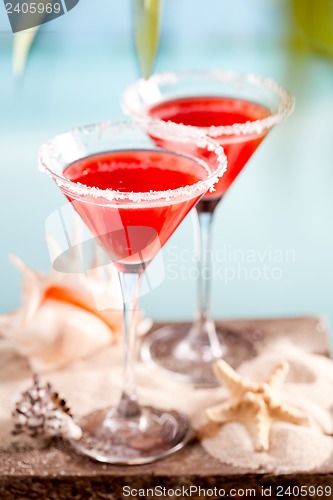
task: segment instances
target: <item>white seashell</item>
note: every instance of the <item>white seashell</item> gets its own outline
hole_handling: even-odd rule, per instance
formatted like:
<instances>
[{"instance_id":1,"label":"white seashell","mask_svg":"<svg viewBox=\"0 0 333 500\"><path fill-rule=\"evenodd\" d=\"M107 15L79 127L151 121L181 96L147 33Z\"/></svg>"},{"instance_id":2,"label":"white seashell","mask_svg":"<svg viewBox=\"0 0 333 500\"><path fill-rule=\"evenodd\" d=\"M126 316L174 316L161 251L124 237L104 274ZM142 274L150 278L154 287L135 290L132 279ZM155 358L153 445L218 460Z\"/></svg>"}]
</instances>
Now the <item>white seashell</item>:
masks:
<instances>
[{"instance_id":1,"label":"white seashell","mask_svg":"<svg viewBox=\"0 0 333 500\"><path fill-rule=\"evenodd\" d=\"M10 341L15 348L28 359L29 364L34 372L41 372L67 365L77 359L86 357L118 340L122 332L122 301L119 281L112 265L100 265L98 249L96 248L92 269L85 273L64 273L52 269L46 276L30 269L16 256L9 257L14 265L23 273L22 294L22 305L17 311L4 315L0 315L0 334ZM138 330L141 334L150 328L151 323L148 319L143 320L140 312ZM75 268L73 260L79 256L72 255L67 264L68 269ZM56 246L55 242L49 241L49 246Z\"/></svg>"},{"instance_id":2,"label":"white seashell","mask_svg":"<svg viewBox=\"0 0 333 500\"><path fill-rule=\"evenodd\" d=\"M86 357L111 343L114 338L114 333L104 321L82 308L76 307L69 308L68 305L59 301L47 300L38 310L32 320L25 327L19 314L15 313L8 318L7 328L3 329L7 333L7 337L22 355L28 358L32 371L41 372L67 365L77 359Z\"/></svg>"},{"instance_id":3,"label":"white seashell","mask_svg":"<svg viewBox=\"0 0 333 500\"><path fill-rule=\"evenodd\" d=\"M76 423L71 412L64 399L55 391L50 383L42 384L38 376L34 375L34 385L21 393L15 404L12 414L14 425L13 434L18 434L25 433L33 437L40 436L59 436L68 439L79 440L82 436L82 430Z\"/></svg>"},{"instance_id":4,"label":"white seashell","mask_svg":"<svg viewBox=\"0 0 333 500\"><path fill-rule=\"evenodd\" d=\"M66 439L80 440L82 436L82 431L81 429L68 414L58 411L56 415L57 420L49 420L45 422L44 429L45 435L54 436L60 436Z\"/></svg>"}]
</instances>

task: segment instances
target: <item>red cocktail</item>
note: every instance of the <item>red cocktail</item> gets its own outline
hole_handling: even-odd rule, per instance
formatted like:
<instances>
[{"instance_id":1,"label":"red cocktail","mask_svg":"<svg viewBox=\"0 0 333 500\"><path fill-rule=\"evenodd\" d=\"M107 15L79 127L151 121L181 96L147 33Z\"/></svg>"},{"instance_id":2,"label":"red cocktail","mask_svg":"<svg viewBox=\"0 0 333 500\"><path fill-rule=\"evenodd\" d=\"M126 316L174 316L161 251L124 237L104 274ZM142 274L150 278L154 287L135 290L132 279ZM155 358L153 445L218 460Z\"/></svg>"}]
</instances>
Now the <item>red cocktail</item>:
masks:
<instances>
[{"instance_id":1,"label":"red cocktail","mask_svg":"<svg viewBox=\"0 0 333 500\"><path fill-rule=\"evenodd\" d=\"M270 110L261 104L241 99L226 97L197 97L174 98L151 106L147 111L151 117L165 121L202 128L231 126L236 123L245 123L266 118L270 115ZM228 167L226 172L215 187L216 191L212 193L206 193L208 198L221 198L233 182L266 135L268 130L260 134L240 135L234 134L227 137L223 135L214 137L223 147L228 160Z\"/></svg>"},{"instance_id":2,"label":"red cocktail","mask_svg":"<svg viewBox=\"0 0 333 500\"><path fill-rule=\"evenodd\" d=\"M134 367L137 355L135 322L140 279L144 270L193 206L208 189L212 189L224 171L226 161L222 148L210 139L205 139L199 134L174 133L171 126L162 122L145 130L133 123L115 123L111 122L72 130L57 137L42 147L40 155L40 165L54 180L117 267L121 283L124 302L124 356L123 387L118 405L110 409L97 411L83 418L81 425L83 436L80 441L72 443L79 452L103 462L133 464L146 463L170 454L183 447L189 435L188 422L184 415L150 407L142 407L137 400ZM158 147L150 138L150 133L159 140L168 142L168 149ZM188 151L195 151L196 157L176 151L180 143Z\"/></svg>"},{"instance_id":3,"label":"red cocktail","mask_svg":"<svg viewBox=\"0 0 333 500\"><path fill-rule=\"evenodd\" d=\"M155 332L144 345L142 352L147 361L161 366L180 379L198 385L214 385L216 380L212 370L212 362L222 356L235 366L253 353L252 345L244 341L237 333L225 335L223 328L217 331L210 314L210 279L203 279L201 270L205 270L205 276L210 275L211 264L211 232L213 213L219 202L270 130L293 110L293 100L287 92L271 80L262 78L251 74L245 75L224 71L209 71L207 72L192 72L157 74L146 80L140 80L126 90L123 99L123 109L141 122L149 117L159 122L167 122L173 124L175 131L198 131L214 139L224 148L228 162L227 171L216 186L216 192L207 192L197 205L200 229L196 244L200 253L198 288L198 307L197 318L190 328L185 325L170 326Z\"/></svg>"},{"instance_id":4,"label":"red cocktail","mask_svg":"<svg viewBox=\"0 0 333 500\"><path fill-rule=\"evenodd\" d=\"M98 238L105 251L121 272L127 266L134 266L139 269L151 261L158 251L165 243L200 197L200 193L195 196L175 203L171 202L158 205L132 204L128 206L93 204L68 196L73 205L94 236ZM207 178L207 171L202 164L193 158L169 152L136 150L103 153L78 160L64 169L64 176L71 181L102 190L110 189L121 192L134 193L164 192L190 186Z\"/></svg>"}]
</instances>

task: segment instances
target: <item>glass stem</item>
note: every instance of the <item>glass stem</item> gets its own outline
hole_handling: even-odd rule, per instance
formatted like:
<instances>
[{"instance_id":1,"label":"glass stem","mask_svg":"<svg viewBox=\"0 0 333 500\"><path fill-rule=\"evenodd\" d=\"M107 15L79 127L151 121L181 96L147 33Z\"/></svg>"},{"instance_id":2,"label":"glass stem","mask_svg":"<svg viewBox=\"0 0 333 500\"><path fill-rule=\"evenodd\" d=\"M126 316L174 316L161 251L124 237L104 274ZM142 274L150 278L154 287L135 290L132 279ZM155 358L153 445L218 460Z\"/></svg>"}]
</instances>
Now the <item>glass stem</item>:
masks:
<instances>
[{"instance_id":1,"label":"glass stem","mask_svg":"<svg viewBox=\"0 0 333 500\"><path fill-rule=\"evenodd\" d=\"M196 237L199 250L199 276L197 294L198 317L204 319L210 315L211 303L211 277L213 269L212 268L212 258L211 254L212 248L212 229L213 213L202 212L198 214L199 224L198 233Z\"/></svg>"},{"instance_id":2,"label":"glass stem","mask_svg":"<svg viewBox=\"0 0 333 500\"><path fill-rule=\"evenodd\" d=\"M123 365L123 387L121 396L117 411L117 416L125 419L136 418L141 415L141 410L137 400L135 373L135 369L138 353L138 346L136 330L138 306L138 299L141 281L142 273L132 272L120 272L119 275L123 298L123 354L124 358Z\"/></svg>"},{"instance_id":3,"label":"glass stem","mask_svg":"<svg viewBox=\"0 0 333 500\"><path fill-rule=\"evenodd\" d=\"M201 337L202 341L208 335L209 340L214 357L218 358L222 356L222 349L216 331L214 322L211 317L211 296L213 268L212 249L212 233L213 211L195 211L197 220L195 233L196 245L199 251L199 259L198 264L199 276L197 282L197 315L194 326L192 330L192 336Z\"/></svg>"}]
</instances>

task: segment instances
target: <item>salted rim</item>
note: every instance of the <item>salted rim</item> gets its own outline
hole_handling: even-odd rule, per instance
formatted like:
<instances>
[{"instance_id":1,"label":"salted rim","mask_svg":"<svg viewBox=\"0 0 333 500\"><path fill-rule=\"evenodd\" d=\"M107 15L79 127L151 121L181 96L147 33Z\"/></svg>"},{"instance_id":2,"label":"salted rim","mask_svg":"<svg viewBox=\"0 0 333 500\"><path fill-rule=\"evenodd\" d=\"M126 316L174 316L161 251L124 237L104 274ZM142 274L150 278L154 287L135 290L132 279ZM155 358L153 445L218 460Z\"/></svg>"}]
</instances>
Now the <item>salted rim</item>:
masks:
<instances>
[{"instance_id":1,"label":"salted rim","mask_svg":"<svg viewBox=\"0 0 333 500\"><path fill-rule=\"evenodd\" d=\"M172 123L166 123L146 120L144 125L133 122L119 122L107 121L95 124L73 128L55 137L41 146L39 153L39 169L51 176L60 188L66 189L72 194L78 196L89 197L111 201L124 200L134 202L140 202L169 201L173 199L185 197L194 197L196 193L215 192L214 186L222 176L227 168L227 159L222 147L212 139L194 130L179 134L178 128ZM205 180L199 181L189 186L184 186L179 188L162 191L138 192L123 192L115 190L87 186L78 182L71 181L54 170L54 163L59 165L61 153L59 142L72 134L81 134L86 137L97 132L99 139L111 129L113 135L129 129L137 129L148 132L158 138L180 142L195 142L196 147L205 148L216 155L218 166ZM207 170L207 163L191 155L163 148L159 148L154 150L183 156L199 163ZM70 163L61 169L66 168ZM147 147L141 149L151 149ZM82 155L82 159L86 156Z\"/></svg>"},{"instance_id":2,"label":"salted rim","mask_svg":"<svg viewBox=\"0 0 333 500\"><path fill-rule=\"evenodd\" d=\"M282 87L270 78L261 77L251 73L247 74L243 74L233 71L214 70L210 71L189 71L160 73L152 75L148 80L142 78L125 89L122 100L122 108L125 113L134 117L144 119L148 117L159 122L164 121L157 118L150 117L147 111L147 106L163 102L163 98L159 101L140 105L140 99L144 102L142 88L148 89L151 84L155 85L155 88L161 85L178 83L185 78L190 78L194 80L204 78L210 78L223 81L223 82L234 81L236 85L241 85L245 83L249 83L258 87L262 86L269 90L274 91L281 99L278 109L267 117L259 120L250 121L223 126L199 127L177 123L178 130L184 129L201 130L214 139L223 135L240 135L261 134L266 130L271 128L289 115L293 110L295 103L294 98ZM175 123L166 120L165 123Z\"/></svg>"}]
</instances>

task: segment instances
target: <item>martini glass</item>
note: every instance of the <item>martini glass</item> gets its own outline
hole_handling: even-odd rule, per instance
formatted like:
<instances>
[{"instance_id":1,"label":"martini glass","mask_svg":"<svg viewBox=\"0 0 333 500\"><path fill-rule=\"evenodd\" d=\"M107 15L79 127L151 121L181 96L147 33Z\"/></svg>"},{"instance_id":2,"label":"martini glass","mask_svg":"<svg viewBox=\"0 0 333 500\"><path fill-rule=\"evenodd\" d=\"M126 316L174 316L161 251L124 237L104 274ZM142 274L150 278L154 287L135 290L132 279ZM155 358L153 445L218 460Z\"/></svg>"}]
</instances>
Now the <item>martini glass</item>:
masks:
<instances>
[{"instance_id":1,"label":"martini glass","mask_svg":"<svg viewBox=\"0 0 333 500\"><path fill-rule=\"evenodd\" d=\"M281 87L270 79L256 76L252 74L241 74L229 71L194 71L190 72L155 74L147 80L139 80L125 91L122 102L124 111L139 121L149 117L159 122L174 123L179 133L189 130L198 130L215 139L224 149L228 162L228 169L217 185L214 192L206 194L197 205L196 236L196 244L199 255L199 277L197 285L197 313L193 325L174 324L155 331L144 344L142 350L143 358L149 363L160 366L179 379L200 386L213 385L217 383L212 367L214 360L222 357L234 366L254 355L255 351L252 343L244 339L235 331L228 331L222 327L217 328L211 316L211 279L203 279L203 270L209 277L212 269L211 250L212 222L215 209L227 191L270 130L292 111L294 104L293 98Z\"/></svg>"},{"instance_id":2,"label":"martini glass","mask_svg":"<svg viewBox=\"0 0 333 500\"><path fill-rule=\"evenodd\" d=\"M40 166L57 184L114 264L119 274L122 289L124 306L124 352L123 389L117 406L92 413L82 419L83 436L80 441L72 443L79 452L102 462L132 464L148 463L178 450L184 446L189 434L189 426L185 416L175 411L168 411L140 405L137 396L135 374L135 363L137 355L136 328L135 322L140 282L143 272L194 205L208 189L212 189L225 169L226 160L222 148L210 139L203 138L201 134L189 132L175 134L174 126L163 123L148 127L144 130L135 123L115 123L109 122L80 128L61 134L43 146L40 153ZM150 139L150 134L157 140L167 140L169 148L162 148Z\"/></svg>"}]
</instances>

